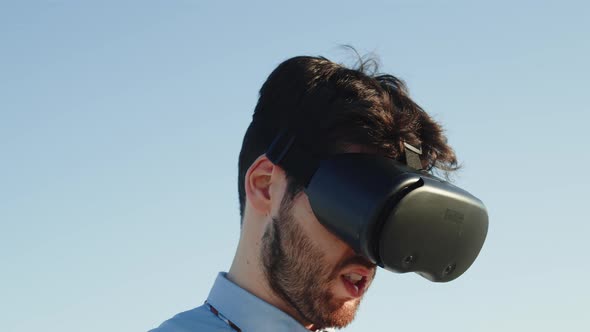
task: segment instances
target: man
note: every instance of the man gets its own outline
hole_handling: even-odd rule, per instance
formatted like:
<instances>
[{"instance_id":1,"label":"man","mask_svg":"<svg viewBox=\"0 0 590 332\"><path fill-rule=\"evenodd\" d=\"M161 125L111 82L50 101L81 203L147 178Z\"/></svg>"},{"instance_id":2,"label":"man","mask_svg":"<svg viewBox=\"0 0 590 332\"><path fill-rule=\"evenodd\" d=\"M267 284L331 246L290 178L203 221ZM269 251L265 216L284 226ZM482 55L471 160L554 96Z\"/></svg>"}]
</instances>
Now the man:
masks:
<instances>
[{"instance_id":1,"label":"man","mask_svg":"<svg viewBox=\"0 0 590 332\"><path fill-rule=\"evenodd\" d=\"M356 69L349 69L320 57L295 57L284 62L275 69L264 84L250 125L245 135L240 155L238 184L242 222L238 248L229 272L219 274L204 305L177 315L152 332L192 331L302 331L344 327L352 321L363 296L375 276L376 266L324 227L314 215L302 183L287 170L271 161L266 153L279 134L285 129L296 130L298 137L315 156L347 152L374 153L403 162L405 143L421 146L422 152L420 160L424 169L455 170L457 163L454 152L446 143L441 127L410 99L403 83L391 75L376 75L368 73L363 63Z\"/></svg>"}]
</instances>

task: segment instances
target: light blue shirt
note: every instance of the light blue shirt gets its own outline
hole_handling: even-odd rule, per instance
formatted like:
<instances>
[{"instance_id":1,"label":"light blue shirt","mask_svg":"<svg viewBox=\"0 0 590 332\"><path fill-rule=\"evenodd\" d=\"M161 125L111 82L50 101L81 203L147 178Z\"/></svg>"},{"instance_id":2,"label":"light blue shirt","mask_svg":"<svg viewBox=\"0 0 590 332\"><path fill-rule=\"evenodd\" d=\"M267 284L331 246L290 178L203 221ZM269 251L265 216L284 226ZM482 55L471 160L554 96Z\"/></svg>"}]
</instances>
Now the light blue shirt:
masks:
<instances>
[{"instance_id":1,"label":"light blue shirt","mask_svg":"<svg viewBox=\"0 0 590 332\"><path fill-rule=\"evenodd\" d=\"M227 279L226 273L220 272L217 277L206 301L227 319L232 322L244 332L276 332L281 331L304 332L310 332L290 316L282 311L245 290ZM213 313L206 304L194 309L180 313L163 323L157 328L149 332L189 332L234 331L224 320Z\"/></svg>"}]
</instances>

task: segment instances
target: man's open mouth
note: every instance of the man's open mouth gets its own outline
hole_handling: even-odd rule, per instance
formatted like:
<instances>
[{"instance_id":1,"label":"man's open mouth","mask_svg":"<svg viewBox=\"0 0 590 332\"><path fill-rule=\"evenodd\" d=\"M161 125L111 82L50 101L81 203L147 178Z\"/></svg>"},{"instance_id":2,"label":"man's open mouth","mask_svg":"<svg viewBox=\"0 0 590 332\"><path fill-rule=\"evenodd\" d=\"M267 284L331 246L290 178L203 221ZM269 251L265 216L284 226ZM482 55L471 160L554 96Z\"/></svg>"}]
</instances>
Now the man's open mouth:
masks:
<instances>
[{"instance_id":1,"label":"man's open mouth","mask_svg":"<svg viewBox=\"0 0 590 332\"><path fill-rule=\"evenodd\" d=\"M354 297L361 297L364 292L366 288L367 280L367 276L352 272L353 273L348 273L341 276L341 278L348 292Z\"/></svg>"}]
</instances>

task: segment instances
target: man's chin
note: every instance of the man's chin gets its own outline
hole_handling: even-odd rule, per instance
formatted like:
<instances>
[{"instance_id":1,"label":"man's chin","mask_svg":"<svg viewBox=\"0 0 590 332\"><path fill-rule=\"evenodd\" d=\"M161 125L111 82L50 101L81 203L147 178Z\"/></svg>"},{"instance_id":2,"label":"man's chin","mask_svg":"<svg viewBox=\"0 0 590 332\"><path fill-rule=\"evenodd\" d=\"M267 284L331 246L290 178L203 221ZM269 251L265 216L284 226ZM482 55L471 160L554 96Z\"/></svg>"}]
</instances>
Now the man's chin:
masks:
<instances>
[{"instance_id":1,"label":"man's chin","mask_svg":"<svg viewBox=\"0 0 590 332\"><path fill-rule=\"evenodd\" d=\"M330 312L329 317L326 317L326 327L342 328L350 324L354 319L360 303L360 298L355 298L351 299L342 300L338 301L331 306L330 307L334 309Z\"/></svg>"}]
</instances>

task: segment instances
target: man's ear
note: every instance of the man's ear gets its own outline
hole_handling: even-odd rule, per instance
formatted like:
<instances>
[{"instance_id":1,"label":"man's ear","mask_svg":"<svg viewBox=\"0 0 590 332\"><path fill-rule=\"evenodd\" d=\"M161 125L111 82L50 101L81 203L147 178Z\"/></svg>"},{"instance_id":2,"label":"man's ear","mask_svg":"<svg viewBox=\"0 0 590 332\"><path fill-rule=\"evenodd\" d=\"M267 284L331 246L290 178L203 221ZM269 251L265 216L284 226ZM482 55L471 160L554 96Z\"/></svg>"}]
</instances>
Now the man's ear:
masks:
<instances>
[{"instance_id":1,"label":"man's ear","mask_svg":"<svg viewBox=\"0 0 590 332\"><path fill-rule=\"evenodd\" d=\"M248 203L261 215L269 215L271 212L271 190L272 176L276 166L264 155L257 158L248 170L245 176L245 192Z\"/></svg>"}]
</instances>

